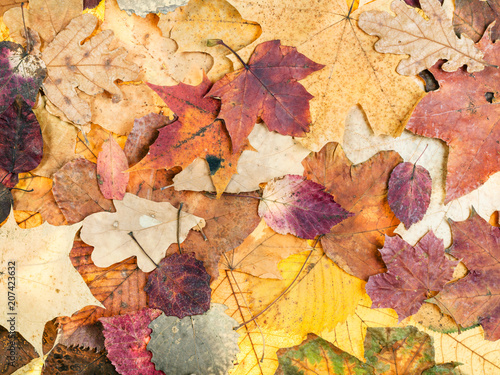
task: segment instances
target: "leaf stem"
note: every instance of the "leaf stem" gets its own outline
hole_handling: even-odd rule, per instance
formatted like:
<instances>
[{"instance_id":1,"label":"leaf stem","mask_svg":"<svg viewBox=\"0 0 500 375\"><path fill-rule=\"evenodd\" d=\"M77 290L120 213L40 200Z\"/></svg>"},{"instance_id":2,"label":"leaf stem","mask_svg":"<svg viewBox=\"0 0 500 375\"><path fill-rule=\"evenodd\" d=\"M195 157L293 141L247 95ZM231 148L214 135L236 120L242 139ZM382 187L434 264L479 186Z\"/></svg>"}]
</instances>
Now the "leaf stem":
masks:
<instances>
[{"instance_id":1,"label":"leaf stem","mask_svg":"<svg viewBox=\"0 0 500 375\"><path fill-rule=\"evenodd\" d=\"M249 65L247 65L237 53L233 49L223 42L223 40L219 39L212 39L207 42L208 46L222 45L223 46L229 50L229 51L235 55L238 60L239 60L246 70L249 70Z\"/></svg>"},{"instance_id":2,"label":"leaf stem","mask_svg":"<svg viewBox=\"0 0 500 375\"><path fill-rule=\"evenodd\" d=\"M177 214L177 241L179 253L182 255L182 252L180 244L180 219L181 211L183 206L183 202L180 202L180 203Z\"/></svg>"},{"instance_id":3,"label":"leaf stem","mask_svg":"<svg viewBox=\"0 0 500 375\"><path fill-rule=\"evenodd\" d=\"M150 260L156 267L157 268L159 268L159 265L155 262L154 261L144 249L137 240L134 235L132 231L128 233L128 234L136 243L143 252Z\"/></svg>"},{"instance_id":4,"label":"leaf stem","mask_svg":"<svg viewBox=\"0 0 500 375\"><path fill-rule=\"evenodd\" d=\"M25 34L26 42L27 40L27 45L26 52L29 54L31 51L32 46L31 46L29 34L26 27L24 13L24 2L22 2L20 6L21 6L22 17Z\"/></svg>"}]
</instances>

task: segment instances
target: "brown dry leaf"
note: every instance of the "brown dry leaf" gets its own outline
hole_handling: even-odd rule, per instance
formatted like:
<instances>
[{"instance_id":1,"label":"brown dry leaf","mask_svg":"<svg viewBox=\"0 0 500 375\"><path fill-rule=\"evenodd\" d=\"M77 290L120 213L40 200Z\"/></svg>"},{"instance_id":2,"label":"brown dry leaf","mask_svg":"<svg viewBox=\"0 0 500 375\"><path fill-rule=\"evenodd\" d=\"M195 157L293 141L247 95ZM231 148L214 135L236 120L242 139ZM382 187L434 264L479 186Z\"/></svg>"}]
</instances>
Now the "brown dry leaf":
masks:
<instances>
[{"instance_id":1,"label":"brown dry leaf","mask_svg":"<svg viewBox=\"0 0 500 375\"><path fill-rule=\"evenodd\" d=\"M83 9L82 0L67 0L63 1L55 0L29 0L29 9L24 9L26 27L30 28L37 31L41 38L46 44L51 42L57 34L67 26L72 19L80 15ZM5 23L9 29L11 38L16 42L23 45L25 44L24 29L22 14L20 6L7 11L3 18Z\"/></svg>"},{"instance_id":2,"label":"brown dry leaf","mask_svg":"<svg viewBox=\"0 0 500 375\"><path fill-rule=\"evenodd\" d=\"M212 39L221 39L234 50L237 51L255 41L261 33L261 27L255 22L245 20L235 8L225 0L192 0L185 6L178 8L173 12L161 16L158 25L164 36L169 35L179 46L178 52L203 52L211 55L214 61L213 66L208 73L208 77L213 81L221 78L225 74L233 70L232 62L226 56L231 52L226 48L219 45L212 47L207 47L207 40Z\"/></svg>"},{"instance_id":3,"label":"brown dry leaf","mask_svg":"<svg viewBox=\"0 0 500 375\"><path fill-rule=\"evenodd\" d=\"M2 0L0 3L0 16L1 16L9 9L17 6L21 6L21 3L23 3L23 0Z\"/></svg>"},{"instance_id":4,"label":"brown dry leaf","mask_svg":"<svg viewBox=\"0 0 500 375\"><path fill-rule=\"evenodd\" d=\"M115 134L107 130L96 124L92 124L90 131L85 134L81 131L78 133L75 153L94 163L97 163L97 156L102 150L103 143L108 139L110 135L112 136L121 148L123 148L126 141L126 137Z\"/></svg>"},{"instance_id":5,"label":"brown dry leaf","mask_svg":"<svg viewBox=\"0 0 500 375\"><path fill-rule=\"evenodd\" d=\"M300 81L315 98L309 103L313 121L310 133L300 141L309 149L317 151L328 141L342 141L344 130L344 120L349 110L353 105L360 104L366 113L369 121L376 134L387 134L395 136L401 134L414 106L424 94L413 78L401 76L394 69L401 59L400 55L380 54L374 50L373 45L377 39L364 33L357 25L359 14L368 9L380 9L386 6L388 0L377 0L362 6L352 12L345 0L318 1L312 0L303 0L296 2L291 6L281 0L230 0L243 17L257 22L261 25L263 33L258 39L259 43L280 38L282 45L296 46L298 51L317 63L327 65L323 69ZM255 47L255 43L240 51L244 58L248 57Z\"/></svg>"},{"instance_id":6,"label":"brown dry leaf","mask_svg":"<svg viewBox=\"0 0 500 375\"><path fill-rule=\"evenodd\" d=\"M165 34L163 36L160 30L156 25L158 16L151 14L144 18L134 15L129 16L125 11L120 10L115 0L106 0L106 7L105 20L101 28L111 30L115 33L116 38L111 47L124 46L129 52L127 59L140 66L141 72L138 79L158 85L173 85L179 82L194 84L201 83L203 70L208 71L213 63L208 55L202 53L184 54L177 51L177 44Z\"/></svg>"},{"instance_id":7,"label":"brown dry leaf","mask_svg":"<svg viewBox=\"0 0 500 375\"><path fill-rule=\"evenodd\" d=\"M139 67L125 60L127 52L122 48L112 50L108 49L113 38L113 32L109 30L102 31L81 44L86 39L93 33L97 25L98 20L94 15L84 14L71 21L67 27L56 36L43 52L42 57L47 67L48 76L44 82L43 88L50 101L62 110L69 119L79 125L83 125L91 122L91 111L89 105L77 95L76 88L90 95L98 94L105 90L113 95L114 100L119 101L122 96L120 88L116 85L115 80L130 81L137 77Z\"/></svg>"},{"instance_id":8,"label":"brown dry leaf","mask_svg":"<svg viewBox=\"0 0 500 375\"><path fill-rule=\"evenodd\" d=\"M359 17L359 27L370 35L377 35L381 39L374 45L377 52L410 55L410 57L401 61L397 68L397 72L404 75L414 75L433 66L440 59L449 60L441 66L443 70L448 72L455 71L463 65L467 64L467 69L469 73L483 70L486 64L483 60L484 54L475 46L473 41L468 36L462 35L459 39L454 32L451 18L446 13L438 0L420 0L421 7L428 19L424 18L417 10L401 1L392 1L391 10L396 14L395 18L387 12L377 11L363 12Z\"/></svg>"},{"instance_id":9,"label":"brown dry leaf","mask_svg":"<svg viewBox=\"0 0 500 375\"><path fill-rule=\"evenodd\" d=\"M43 140L43 157L38 167L31 172L37 175L45 177L51 177L53 173L60 169L67 162L77 157L75 154L76 139L78 130L73 125L63 121L57 117L50 114L45 107L45 99L40 95L38 106L33 110L41 127Z\"/></svg>"}]
</instances>

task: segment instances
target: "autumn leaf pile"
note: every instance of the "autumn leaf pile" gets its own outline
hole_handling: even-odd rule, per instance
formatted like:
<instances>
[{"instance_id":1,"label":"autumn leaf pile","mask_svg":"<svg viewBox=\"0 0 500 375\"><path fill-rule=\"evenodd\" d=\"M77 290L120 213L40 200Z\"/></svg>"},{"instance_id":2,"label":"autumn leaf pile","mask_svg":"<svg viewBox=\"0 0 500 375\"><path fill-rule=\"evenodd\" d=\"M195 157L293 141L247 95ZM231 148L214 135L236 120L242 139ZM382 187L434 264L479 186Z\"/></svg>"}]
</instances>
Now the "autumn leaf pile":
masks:
<instances>
[{"instance_id":1,"label":"autumn leaf pile","mask_svg":"<svg viewBox=\"0 0 500 375\"><path fill-rule=\"evenodd\" d=\"M499 4L493 0L354 1L231 0L147 1L32 0L22 6L18 0L0 0L0 260L0 374L238 374L500 374L500 234L498 214L500 207L500 112L497 107L500 83Z\"/></svg>"}]
</instances>

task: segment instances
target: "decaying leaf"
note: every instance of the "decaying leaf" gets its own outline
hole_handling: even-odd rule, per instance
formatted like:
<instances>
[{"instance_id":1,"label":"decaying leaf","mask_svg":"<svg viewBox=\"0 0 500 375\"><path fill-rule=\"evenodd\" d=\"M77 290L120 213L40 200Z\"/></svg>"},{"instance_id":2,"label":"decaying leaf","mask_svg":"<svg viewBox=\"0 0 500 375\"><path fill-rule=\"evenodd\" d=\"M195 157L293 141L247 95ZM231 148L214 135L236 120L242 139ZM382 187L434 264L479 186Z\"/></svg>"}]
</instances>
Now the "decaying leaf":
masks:
<instances>
[{"instance_id":1,"label":"decaying leaf","mask_svg":"<svg viewBox=\"0 0 500 375\"><path fill-rule=\"evenodd\" d=\"M163 375L162 371L155 370L155 366L151 361L151 354L146 348L152 330L147 326L162 313L161 311L152 309L143 309L132 314L102 318L100 320L104 327L105 343L109 358L118 371L123 375Z\"/></svg>"},{"instance_id":2,"label":"decaying leaf","mask_svg":"<svg viewBox=\"0 0 500 375\"><path fill-rule=\"evenodd\" d=\"M262 119L268 128L281 134L295 136L303 136L308 132L311 121L309 109L309 101L313 97L298 81L325 67L313 61L304 55L298 52L296 48L282 45L278 39L260 44L256 48L247 64L242 68L228 75L216 82L207 95L220 98L222 102L221 110L218 117L223 119L231 138L233 153L240 151L258 119Z\"/></svg>"},{"instance_id":3,"label":"decaying leaf","mask_svg":"<svg viewBox=\"0 0 500 375\"><path fill-rule=\"evenodd\" d=\"M92 256L92 260L97 267L106 267L132 256L136 256L139 268L145 272L149 272L155 269L157 263L164 258L166 249L173 243L177 243L177 209L167 202L153 202L127 193L122 200L113 200L116 209L116 213L99 212L88 216L84 219L80 236L84 242L95 247ZM204 226L204 219L190 214L183 211L180 216L179 227L179 241L183 242L190 230L197 225Z\"/></svg>"},{"instance_id":4,"label":"decaying leaf","mask_svg":"<svg viewBox=\"0 0 500 375\"><path fill-rule=\"evenodd\" d=\"M237 343L239 335L232 329L237 325L236 321L225 314L226 306L219 304L212 304L210 309L204 314L185 318L181 320L175 317L168 317L162 314L148 325L152 330L151 339L146 348L153 353L152 360L156 367L167 373L184 374L200 373L215 374L226 374L229 369L233 367L233 362L239 350Z\"/></svg>"},{"instance_id":5,"label":"decaying leaf","mask_svg":"<svg viewBox=\"0 0 500 375\"><path fill-rule=\"evenodd\" d=\"M320 152L312 154L303 161L305 169L304 175L309 179L326 187L326 192L332 194L336 202L350 212L355 214L334 227L321 240L325 253L345 271L366 280L369 276L386 271L378 249L383 246L384 234L392 235L399 222L390 209L387 199L387 187L390 173L401 161L401 157L394 151L380 152L362 164L353 165L345 155L341 147L335 143L329 143Z\"/></svg>"},{"instance_id":6,"label":"decaying leaf","mask_svg":"<svg viewBox=\"0 0 500 375\"><path fill-rule=\"evenodd\" d=\"M144 0L139 2L132 0L118 0L118 3L121 9L127 12L128 15L136 14L137 15L143 17L147 16L150 13L165 13L170 12L176 9L177 7L185 5L188 2L185 0Z\"/></svg>"},{"instance_id":7,"label":"decaying leaf","mask_svg":"<svg viewBox=\"0 0 500 375\"><path fill-rule=\"evenodd\" d=\"M419 310L425 300L441 291L446 283L451 280L454 268L458 262L451 261L444 256L443 241L438 238L430 231L413 247L397 236L391 237L386 236L383 248L379 250L388 269L386 273L371 276L366 285L366 290L373 302L374 307L393 308L398 313L399 323L405 318L414 314Z\"/></svg>"},{"instance_id":8,"label":"decaying leaf","mask_svg":"<svg viewBox=\"0 0 500 375\"><path fill-rule=\"evenodd\" d=\"M10 327L8 321L12 306L17 313L16 326L25 339L33 345L38 353L42 353L42 335L46 322L58 316L69 315L75 311L87 305L103 306L92 295L78 272L74 268L70 262L69 255L75 234L82 225L62 226L57 227L46 223L31 229L19 229L11 213L7 222L0 229L0 260L2 269L7 270L9 266L15 268L16 287L15 292L15 304L7 304L8 288L8 271L1 275L0 286L4 301L0 308L0 324L5 327Z\"/></svg>"},{"instance_id":9,"label":"decaying leaf","mask_svg":"<svg viewBox=\"0 0 500 375\"><path fill-rule=\"evenodd\" d=\"M121 47L110 51L109 46L113 38L113 31L105 30L97 34L84 43L80 44L92 34L97 25L98 19L90 14L84 14L72 20L64 30L59 33L43 52L42 57L47 67L48 75L43 85L45 93L51 102L59 108L72 121L79 125L83 125L91 122L91 112L88 103L77 96L76 88L90 95L94 95L100 93L104 90L114 95L115 100L119 101L121 97L120 88L116 85L115 80L130 81L137 77L139 67L125 60L127 52Z\"/></svg>"},{"instance_id":10,"label":"decaying leaf","mask_svg":"<svg viewBox=\"0 0 500 375\"><path fill-rule=\"evenodd\" d=\"M290 233L300 238L313 239L318 235L327 234L333 226L354 215L337 204L331 195L324 191L325 187L315 182L305 179L301 176L295 175L287 175L282 178L269 181L264 189L258 210L259 214L274 231L281 234L286 234Z\"/></svg>"},{"instance_id":11,"label":"decaying leaf","mask_svg":"<svg viewBox=\"0 0 500 375\"><path fill-rule=\"evenodd\" d=\"M98 154L97 161L97 179L101 192L106 199L115 199L119 200L123 199L129 179L129 174L123 172L128 169L128 162L125 153L111 135L110 135L107 141L104 142L102 151Z\"/></svg>"},{"instance_id":12,"label":"decaying leaf","mask_svg":"<svg viewBox=\"0 0 500 375\"><path fill-rule=\"evenodd\" d=\"M430 68L440 59L449 60L440 67L445 71L450 72L456 71L463 65L467 65L467 71L471 73L483 70L486 64L483 58L483 52L476 47L471 39L464 34L459 39L453 30L452 21L448 16L438 0L420 0L421 7L428 19L419 14L416 9L408 6L403 1L392 1L391 10L396 14L395 18L387 12L377 11L364 12L359 17L359 27L370 35L376 35L381 39L374 45L377 52L410 55L410 57L401 61L397 68L397 72L404 75L417 75L420 71Z\"/></svg>"},{"instance_id":13,"label":"decaying leaf","mask_svg":"<svg viewBox=\"0 0 500 375\"><path fill-rule=\"evenodd\" d=\"M3 360L0 369L0 373L3 375L7 375L12 373L19 368L29 363L33 359L39 357L32 345L24 339L22 335L17 332L10 333L8 329L0 326L0 355Z\"/></svg>"},{"instance_id":14,"label":"decaying leaf","mask_svg":"<svg viewBox=\"0 0 500 375\"><path fill-rule=\"evenodd\" d=\"M149 276L145 289L149 297L149 307L160 309L168 316L175 316L182 320L185 316L199 315L205 313L210 307L210 302L211 290L209 285L210 277L203 266L203 263L195 258L193 253L187 254L173 254L163 259L158 266Z\"/></svg>"},{"instance_id":15,"label":"decaying leaf","mask_svg":"<svg viewBox=\"0 0 500 375\"><path fill-rule=\"evenodd\" d=\"M488 0L484 1L478 0L456 0L453 16L453 26L455 31L458 35L465 34L471 38L474 42L478 42L482 37L489 25L496 21L495 25L492 26L491 35L492 42L500 38L500 21L499 17L500 11L500 5L497 0Z\"/></svg>"}]
</instances>

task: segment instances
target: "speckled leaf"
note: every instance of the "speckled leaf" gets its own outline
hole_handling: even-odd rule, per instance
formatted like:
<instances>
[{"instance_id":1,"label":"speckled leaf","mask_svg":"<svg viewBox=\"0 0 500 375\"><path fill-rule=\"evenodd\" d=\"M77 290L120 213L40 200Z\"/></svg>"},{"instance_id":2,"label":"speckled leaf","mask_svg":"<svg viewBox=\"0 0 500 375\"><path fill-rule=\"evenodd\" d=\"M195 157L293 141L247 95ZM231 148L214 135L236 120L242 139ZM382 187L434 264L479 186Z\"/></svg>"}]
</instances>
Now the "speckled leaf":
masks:
<instances>
[{"instance_id":1,"label":"speckled leaf","mask_svg":"<svg viewBox=\"0 0 500 375\"><path fill-rule=\"evenodd\" d=\"M202 374L225 375L232 366L238 352L238 339L239 335L233 328L239 324L223 312L228 308L220 304L212 304L210 309L204 314L180 319L173 317L168 317L162 314L149 325L152 330L151 339L146 348L154 354L152 360L156 367L169 374Z\"/></svg>"},{"instance_id":2,"label":"speckled leaf","mask_svg":"<svg viewBox=\"0 0 500 375\"><path fill-rule=\"evenodd\" d=\"M17 183L18 178L17 173L27 172L37 167L42 159L43 151L43 142L40 125L30 106L22 98L18 96L4 112L0 114L0 167L11 175L11 180L12 184ZM0 178L4 178L3 174Z\"/></svg>"},{"instance_id":3,"label":"speckled leaf","mask_svg":"<svg viewBox=\"0 0 500 375\"><path fill-rule=\"evenodd\" d=\"M425 214L429 205L432 188L432 181L429 172L424 168L408 162L404 162L395 167L390 176L388 190L388 198L389 206L399 220L402 221L407 229L413 224L421 220Z\"/></svg>"},{"instance_id":4,"label":"speckled leaf","mask_svg":"<svg viewBox=\"0 0 500 375\"><path fill-rule=\"evenodd\" d=\"M105 345L108 352L108 357L121 375L163 375L163 372L156 370L154 365L151 361L151 353L145 348L152 330L147 326L162 313L158 310L150 309L144 309L135 313L127 315L109 317L100 319L104 327Z\"/></svg>"},{"instance_id":5,"label":"speckled leaf","mask_svg":"<svg viewBox=\"0 0 500 375\"><path fill-rule=\"evenodd\" d=\"M259 214L274 231L281 234L292 234L302 238L312 239L318 235L328 233L333 226L353 215L336 203L331 195L324 191L325 187L315 182L305 179L301 176L295 175L287 175L282 178L271 180L264 189L262 197L258 210Z\"/></svg>"},{"instance_id":6,"label":"speckled leaf","mask_svg":"<svg viewBox=\"0 0 500 375\"><path fill-rule=\"evenodd\" d=\"M19 368L29 363L33 359L39 356L32 345L27 341L18 332L12 333L2 326L0 326L0 357L3 361L0 365L0 375L7 375L11 374Z\"/></svg>"},{"instance_id":7,"label":"speckled leaf","mask_svg":"<svg viewBox=\"0 0 500 375\"><path fill-rule=\"evenodd\" d=\"M454 268L458 262L448 260L444 255L443 241L435 236L433 232L429 232L413 247L398 236L391 237L386 236L384 246L380 251L388 269L387 273L380 274L370 277L366 286L366 290L373 302L374 307L381 308L393 308L398 313L399 321L417 312L422 305L425 299L430 298L443 289L445 283L451 280Z\"/></svg>"},{"instance_id":8,"label":"speckled leaf","mask_svg":"<svg viewBox=\"0 0 500 375\"><path fill-rule=\"evenodd\" d=\"M45 63L39 58L33 55L29 55L21 45L8 41L4 41L0 43L0 113L4 111L16 98L19 94L32 108L35 104L37 95L40 87L46 75L46 70Z\"/></svg>"},{"instance_id":9,"label":"speckled leaf","mask_svg":"<svg viewBox=\"0 0 500 375\"><path fill-rule=\"evenodd\" d=\"M175 253L170 256L165 258L159 263L159 267L154 270L148 277L148 282L145 289L149 297L149 306L152 308L157 308L163 311L167 316L175 316L181 319L187 316L203 314L210 308L211 289L209 284L210 276L206 271L202 262L196 259L192 253L182 255Z\"/></svg>"},{"instance_id":10,"label":"speckled leaf","mask_svg":"<svg viewBox=\"0 0 500 375\"><path fill-rule=\"evenodd\" d=\"M0 222L2 222L9 216L11 209L12 204L13 206L13 198L10 189L9 189L2 184L0 182Z\"/></svg>"},{"instance_id":11,"label":"speckled leaf","mask_svg":"<svg viewBox=\"0 0 500 375\"><path fill-rule=\"evenodd\" d=\"M98 155L97 160L97 179L101 192L106 199L115 199L119 200L123 199L129 179L129 173L123 173L128 167L128 163L127 158L124 152L113 137L110 135L108 139L104 142L102 150Z\"/></svg>"}]
</instances>

